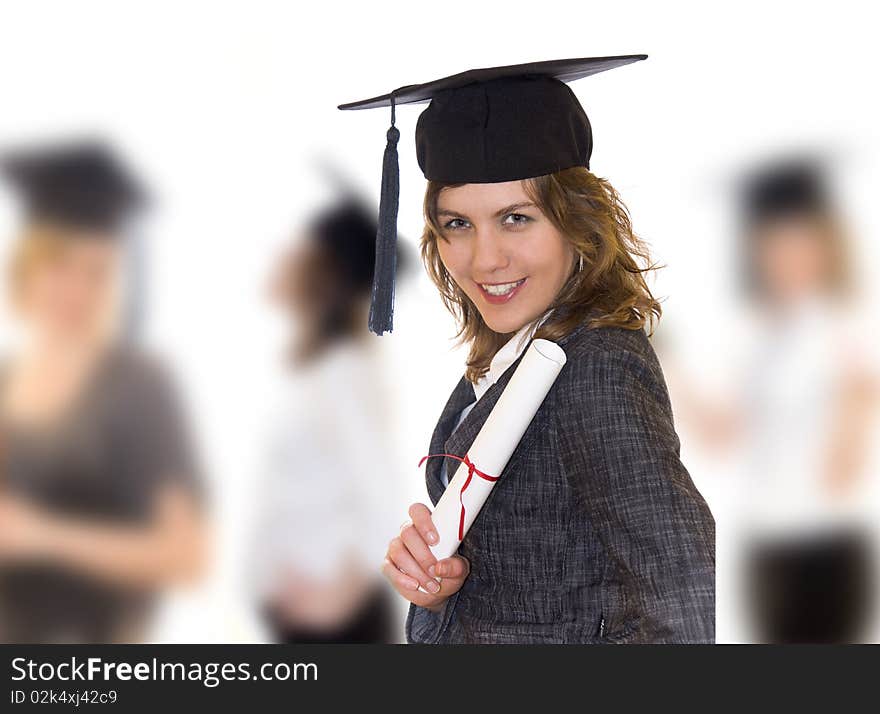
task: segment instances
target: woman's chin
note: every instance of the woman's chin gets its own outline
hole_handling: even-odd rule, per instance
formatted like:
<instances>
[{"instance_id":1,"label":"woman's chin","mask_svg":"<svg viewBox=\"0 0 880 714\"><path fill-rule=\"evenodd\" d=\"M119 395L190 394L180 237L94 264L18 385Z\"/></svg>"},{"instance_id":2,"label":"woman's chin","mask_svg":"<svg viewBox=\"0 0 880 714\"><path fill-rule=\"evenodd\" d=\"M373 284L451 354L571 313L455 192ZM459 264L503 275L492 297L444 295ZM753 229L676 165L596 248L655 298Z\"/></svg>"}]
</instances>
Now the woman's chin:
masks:
<instances>
[{"instance_id":1,"label":"woman's chin","mask_svg":"<svg viewBox=\"0 0 880 714\"><path fill-rule=\"evenodd\" d=\"M520 315L507 315L491 314L487 312L482 315L484 321L489 328L495 332L500 334L504 334L516 332L524 326L528 320L527 317Z\"/></svg>"}]
</instances>

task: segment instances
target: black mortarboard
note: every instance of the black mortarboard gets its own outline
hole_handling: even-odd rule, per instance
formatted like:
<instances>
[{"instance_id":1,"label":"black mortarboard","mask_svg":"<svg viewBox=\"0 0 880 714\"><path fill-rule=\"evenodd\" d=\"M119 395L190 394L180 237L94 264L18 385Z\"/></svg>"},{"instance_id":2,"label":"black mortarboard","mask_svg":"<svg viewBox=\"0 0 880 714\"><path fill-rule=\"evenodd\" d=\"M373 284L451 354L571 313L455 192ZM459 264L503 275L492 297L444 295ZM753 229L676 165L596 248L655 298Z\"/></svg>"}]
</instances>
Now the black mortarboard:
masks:
<instances>
[{"instance_id":1,"label":"black mortarboard","mask_svg":"<svg viewBox=\"0 0 880 714\"><path fill-rule=\"evenodd\" d=\"M143 189L125 169L110 149L102 143L94 141L78 142L8 150L0 154L0 168L6 178L21 196L28 220L47 220L78 228L92 229L111 235L117 232L129 216L144 204L146 197Z\"/></svg>"},{"instance_id":2,"label":"black mortarboard","mask_svg":"<svg viewBox=\"0 0 880 714\"><path fill-rule=\"evenodd\" d=\"M396 146L400 135L395 125L395 104L430 102L416 123L416 150L418 163L427 179L448 183L494 183L532 178L577 166L588 167L592 149L592 130L586 113L566 83L647 58L647 54L633 55L557 60L472 70L422 84L404 86L384 95L338 106L341 110L391 107L391 120L384 157L376 250L376 261L369 326L376 335L392 329L396 243L396 227L399 184Z\"/></svg>"},{"instance_id":3,"label":"black mortarboard","mask_svg":"<svg viewBox=\"0 0 880 714\"><path fill-rule=\"evenodd\" d=\"M823 168L817 160L798 157L776 161L753 172L744 180L742 197L745 222L749 226L753 226L764 221L780 217L823 212L829 207L830 201Z\"/></svg>"}]
</instances>

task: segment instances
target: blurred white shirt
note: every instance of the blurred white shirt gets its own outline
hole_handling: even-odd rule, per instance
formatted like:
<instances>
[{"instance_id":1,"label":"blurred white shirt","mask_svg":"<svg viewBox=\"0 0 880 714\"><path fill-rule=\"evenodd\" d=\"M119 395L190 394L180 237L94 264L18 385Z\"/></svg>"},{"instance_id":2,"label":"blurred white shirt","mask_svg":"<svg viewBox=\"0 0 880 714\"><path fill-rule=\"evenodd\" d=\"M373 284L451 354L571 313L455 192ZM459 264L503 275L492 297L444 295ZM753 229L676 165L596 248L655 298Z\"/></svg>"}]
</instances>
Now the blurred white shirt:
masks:
<instances>
[{"instance_id":1,"label":"blurred white shirt","mask_svg":"<svg viewBox=\"0 0 880 714\"><path fill-rule=\"evenodd\" d=\"M860 484L843 498L832 498L826 483L826 454L837 427L836 400L842 389L842 380L850 368L874 369L870 336L857 316L818 297L800 304L782 319L774 320L769 315L756 323L743 398L747 413L745 517L751 530L768 534L800 536L805 533L857 522L870 514L870 478L863 478Z\"/></svg>"},{"instance_id":2,"label":"blurred white shirt","mask_svg":"<svg viewBox=\"0 0 880 714\"><path fill-rule=\"evenodd\" d=\"M303 370L290 373L271 431L266 464L258 500L260 504L251 564L254 586L259 594L269 593L287 569L317 579L337 577L346 557L353 555L368 569L377 571L387 548L388 535L399 526L401 481L395 461L395 446L390 432L390 401L379 348L371 343L340 343Z\"/></svg>"}]
</instances>

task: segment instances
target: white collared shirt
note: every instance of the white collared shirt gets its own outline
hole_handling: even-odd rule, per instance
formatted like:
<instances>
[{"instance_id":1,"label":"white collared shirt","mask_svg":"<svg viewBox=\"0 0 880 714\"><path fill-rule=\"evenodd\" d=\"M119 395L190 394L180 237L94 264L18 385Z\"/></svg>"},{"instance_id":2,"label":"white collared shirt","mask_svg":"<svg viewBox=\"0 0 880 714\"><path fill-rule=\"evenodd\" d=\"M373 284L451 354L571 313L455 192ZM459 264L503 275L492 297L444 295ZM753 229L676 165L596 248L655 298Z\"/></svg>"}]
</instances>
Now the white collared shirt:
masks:
<instances>
[{"instance_id":1,"label":"white collared shirt","mask_svg":"<svg viewBox=\"0 0 880 714\"><path fill-rule=\"evenodd\" d=\"M496 352L491 361L488 371L472 386L477 400L466 406L460 413L457 421L450 434L454 432L471 411L477 402L519 357L526 348L540 325L550 316L550 310L541 317L525 325L516 333ZM448 485L448 477L445 459L441 468L441 478L444 485Z\"/></svg>"}]
</instances>

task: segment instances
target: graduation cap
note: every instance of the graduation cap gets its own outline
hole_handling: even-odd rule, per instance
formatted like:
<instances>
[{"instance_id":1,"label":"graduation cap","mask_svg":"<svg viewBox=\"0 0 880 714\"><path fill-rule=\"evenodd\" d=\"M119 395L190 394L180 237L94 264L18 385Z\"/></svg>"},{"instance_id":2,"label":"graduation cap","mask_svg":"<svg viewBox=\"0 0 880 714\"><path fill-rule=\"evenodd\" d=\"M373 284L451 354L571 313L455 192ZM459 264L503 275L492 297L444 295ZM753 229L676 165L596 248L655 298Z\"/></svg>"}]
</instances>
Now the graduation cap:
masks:
<instances>
[{"instance_id":1,"label":"graduation cap","mask_svg":"<svg viewBox=\"0 0 880 714\"><path fill-rule=\"evenodd\" d=\"M747 226L754 226L764 221L782 217L821 213L830 208L831 203L823 166L817 158L803 157L791 157L777 160L754 171L744 179L742 193L743 212Z\"/></svg>"},{"instance_id":2,"label":"graduation cap","mask_svg":"<svg viewBox=\"0 0 880 714\"><path fill-rule=\"evenodd\" d=\"M404 86L384 95L338 106L343 110L391 107L391 122L384 156L376 249L376 259L369 324L370 330L379 335L392 329L399 180L397 153L399 131L395 125L395 105L428 102L416 125L416 151L418 163L426 179L446 183L493 183L533 178L576 166L588 167L594 141L588 116L566 83L647 58L647 54L556 60L471 70L422 84Z\"/></svg>"},{"instance_id":3,"label":"graduation cap","mask_svg":"<svg viewBox=\"0 0 880 714\"><path fill-rule=\"evenodd\" d=\"M69 143L9 150L0 153L0 171L21 197L28 220L56 222L70 227L94 230L111 237L119 231L126 219L146 202L145 191L126 170L108 146L96 141L81 141Z\"/></svg>"}]
</instances>

